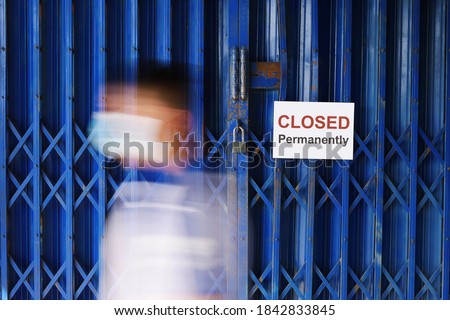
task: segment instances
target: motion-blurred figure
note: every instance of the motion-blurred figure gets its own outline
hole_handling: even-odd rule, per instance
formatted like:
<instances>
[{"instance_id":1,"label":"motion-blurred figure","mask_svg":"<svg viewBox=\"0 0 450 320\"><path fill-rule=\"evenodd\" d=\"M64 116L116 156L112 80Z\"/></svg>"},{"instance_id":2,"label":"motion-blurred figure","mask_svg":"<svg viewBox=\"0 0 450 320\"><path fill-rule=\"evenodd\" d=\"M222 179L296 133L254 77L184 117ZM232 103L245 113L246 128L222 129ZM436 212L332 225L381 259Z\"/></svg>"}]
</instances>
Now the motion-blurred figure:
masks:
<instances>
[{"instance_id":1,"label":"motion-blurred figure","mask_svg":"<svg viewBox=\"0 0 450 320\"><path fill-rule=\"evenodd\" d=\"M188 173L188 152L183 148L179 150L179 138L185 139L190 125L190 118L185 105L186 82L180 71L158 66L151 75L140 76L137 86L108 84L106 91L106 111L93 114L91 123L92 143L109 159L113 159L123 167L149 171L158 170L168 174L165 183L145 181L124 182L119 188L117 200L107 220L104 256L107 273L101 276L101 298L106 299L200 299L209 297L210 280L209 273L220 265L217 222L212 216L216 211L205 203L199 184L203 183L196 172Z\"/></svg>"}]
</instances>

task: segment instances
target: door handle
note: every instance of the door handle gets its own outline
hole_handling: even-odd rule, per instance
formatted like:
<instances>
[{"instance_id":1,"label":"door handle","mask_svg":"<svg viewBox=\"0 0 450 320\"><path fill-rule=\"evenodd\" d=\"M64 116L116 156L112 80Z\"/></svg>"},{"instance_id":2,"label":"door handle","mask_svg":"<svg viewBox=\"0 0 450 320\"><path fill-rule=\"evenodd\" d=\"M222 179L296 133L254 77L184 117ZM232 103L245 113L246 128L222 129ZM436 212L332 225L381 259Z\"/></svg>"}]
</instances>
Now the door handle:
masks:
<instances>
[{"instance_id":1,"label":"door handle","mask_svg":"<svg viewBox=\"0 0 450 320\"><path fill-rule=\"evenodd\" d=\"M238 100L239 83L238 72L238 68L239 60L238 51L237 47L233 47L231 50L230 59L230 88L231 98L234 103Z\"/></svg>"},{"instance_id":2,"label":"door handle","mask_svg":"<svg viewBox=\"0 0 450 320\"><path fill-rule=\"evenodd\" d=\"M246 101L247 99L247 94L248 82L247 78L248 74L248 52L246 47L245 46L241 46L240 51L240 97L241 101Z\"/></svg>"},{"instance_id":3,"label":"door handle","mask_svg":"<svg viewBox=\"0 0 450 320\"><path fill-rule=\"evenodd\" d=\"M247 101L248 81L248 52L247 47L243 46L239 50L236 46L231 49L230 60L230 88L231 98L234 103L240 98L241 101Z\"/></svg>"}]
</instances>

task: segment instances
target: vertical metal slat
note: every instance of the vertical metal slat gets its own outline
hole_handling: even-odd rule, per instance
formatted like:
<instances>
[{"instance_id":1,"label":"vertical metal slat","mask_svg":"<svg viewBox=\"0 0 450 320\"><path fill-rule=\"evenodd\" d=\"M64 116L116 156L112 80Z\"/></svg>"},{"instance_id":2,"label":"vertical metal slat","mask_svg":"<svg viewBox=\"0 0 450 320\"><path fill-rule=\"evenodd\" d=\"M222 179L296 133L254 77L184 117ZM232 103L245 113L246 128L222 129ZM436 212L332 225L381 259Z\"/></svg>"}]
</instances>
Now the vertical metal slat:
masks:
<instances>
[{"instance_id":1,"label":"vertical metal slat","mask_svg":"<svg viewBox=\"0 0 450 320\"><path fill-rule=\"evenodd\" d=\"M138 18L137 14L138 6L137 0L132 0L123 2L123 28L122 32L123 38L123 46L124 76L123 82L125 86L124 91L125 99L124 104L133 106L135 105L136 93L135 86L130 84L136 83L137 78L138 56ZM130 170L130 181L138 181L137 172L137 164L133 164L133 166ZM135 201L134 196L136 192L132 191L132 196L131 201Z\"/></svg>"},{"instance_id":2,"label":"vertical metal slat","mask_svg":"<svg viewBox=\"0 0 450 320\"><path fill-rule=\"evenodd\" d=\"M37 300L41 298L41 271L40 267L41 245L41 235L40 214L41 210L40 161L41 138L40 125L40 100L41 96L40 87L40 20L39 12L40 8L39 0L28 0L27 17L27 30L28 34L27 41L28 54L27 69L29 85L28 96L28 107L29 112L32 116L33 126L33 157L32 161L33 165L33 178L32 182L33 190L33 217L31 221L32 238L33 280L33 298Z\"/></svg>"},{"instance_id":3,"label":"vertical metal slat","mask_svg":"<svg viewBox=\"0 0 450 320\"><path fill-rule=\"evenodd\" d=\"M237 197L238 211L237 209L238 237L237 247L238 253L238 299L248 299L248 280L249 276L248 261L248 183L249 177L247 163L245 160L245 155L239 153L237 156L236 170L237 174ZM237 118L239 122L238 124L244 128L244 141L248 141L248 130L249 132L248 119L249 115L248 108L248 99L243 98L248 96L248 71L249 58L248 54L249 38L250 0L239 0L239 33L240 61L241 65L240 74L241 101L238 107Z\"/></svg>"},{"instance_id":4,"label":"vertical metal slat","mask_svg":"<svg viewBox=\"0 0 450 320\"><path fill-rule=\"evenodd\" d=\"M445 115L445 167L444 206L443 229L444 227L443 236L443 268L442 291L442 299L447 300L449 299L450 291L450 7L447 1L446 4L446 48L447 46L445 63L446 71L446 76Z\"/></svg>"},{"instance_id":5,"label":"vertical metal slat","mask_svg":"<svg viewBox=\"0 0 450 320\"><path fill-rule=\"evenodd\" d=\"M167 0L165 1L156 1L155 6L155 16L156 20L155 31L154 36L155 34L156 53L155 55L156 59L162 62L170 63L172 57L171 50L172 52L171 37L171 25L172 27L171 18L172 20L171 12L172 0Z\"/></svg>"},{"instance_id":6,"label":"vertical metal slat","mask_svg":"<svg viewBox=\"0 0 450 320\"><path fill-rule=\"evenodd\" d=\"M204 68L204 15L204 0L190 0L188 7L188 22L187 43L188 47L187 54L187 58L189 70L188 71L190 82L189 87L188 104L190 107L194 121L194 133L195 141L200 142L201 147L203 144L204 106L204 86L203 82L204 78L203 72ZM201 159L201 154L195 159Z\"/></svg>"},{"instance_id":7,"label":"vertical metal slat","mask_svg":"<svg viewBox=\"0 0 450 320\"><path fill-rule=\"evenodd\" d=\"M281 205L282 183L282 178L283 160L279 159L275 159L274 178L274 213L272 255L272 294L271 298L275 300L279 299L280 273L280 266L281 262L280 257L281 218ZM277 0L278 25L279 47L279 57L281 74L280 79L279 100L282 101L286 100L287 86L287 50L286 27L286 21L285 0Z\"/></svg>"},{"instance_id":8,"label":"vertical metal slat","mask_svg":"<svg viewBox=\"0 0 450 320\"><path fill-rule=\"evenodd\" d=\"M7 200L8 196L7 185L7 133L6 129L7 125L6 107L7 109L6 98L7 93L6 90L6 0L0 0L0 148L1 152L0 163L0 190L4 190L0 194L0 296L2 300L8 299L8 275L7 271L8 267L7 236Z\"/></svg>"},{"instance_id":9,"label":"vertical metal slat","mask_svg":"<svg viewBox=\"0 0 450 320\"><path fill-rule=\"evenodd\" d=\"M420 1L415 0L411 3L411 7L412 16L411 20L412 36L412 48L411 74L412 78L411 89L411 138L410 161L410 200L409 205L410 209L409 216L409 233L408 237L409 241L408 260L408 284L407 299L411 300L415 297L416 254L416 229L417 207L417 179L418 157L418 140L419 118L419 45L420 23Z\"/></svg>"},{"instance_id":10,"label":"vertical metal slat","mask_svg":"<svg viewBox=\"0 0 450 320\"><path fill-rule=\"evenodd\" d=\"M335 14L335 29L331 39L335 39L334 49L336 54L333 73L334 92L333 101L350 102L351 80L351 27L352 19L351 14L352 10L352 0L340 0L336 2L334 16ZM342 161L339 165L341 176L342 193L341 222L341 258L340 281L340 291L339 293L340 299L347 299L348 281L348 235L349 195L349 161Z\"/></svg>"},{"instance_id":11,"label":"vertical metal slat","mask_svg":"<svg viewBox=\"0 0 450 320\"><path fill-rule=\"evenodd\" d=\"M305 76L309 75L308 87L304 86L305 91L303 94L305 101L318 101L318 26L318 4L316 0L310 0L305 5L305 10L303 18L306 20L304 32L305 42L307 42L307 47L305 50L305 67L310 69L304 70ZM313 292L314 253L313 255L314 239L314 226L315 204L316 170L314 167L314 162L309 161L307 168L307 199L306 244L306 254L305 298L308 300L312 299Z\"/></svg>"},{"instance_id":12,"label":"vertical metal slat","mask_svg":"<svg viewBox=\"0 0 450 320\"><path fill-rule=\"evenodd\" d=\"M377 130L378 133L377 138L377 184L376 207L375 230L375 264L374 287L374 299L381 299L382 254L382 234L383 220L384 174L384 166L385 160L384 155L385 133L385 120L386 98L385 94L386 80L386 2L385 0L373 1L376 6L377 18L377 27L378 32L376 34L378 38L376 41L379 49L378 58L378 74L377 93L378 97L377 102L378 113Z\"/></svg>"},{"instance_id":13,"label":"vertical metal slat","mask_svg":"<svg viewBox=\"0 0 450 320\"><path fill-rule=\"evenodd\" d=\"M93 29L92 46L92 56L93 62L91 89L91 106L97 110L104 110L103 99L98 98L104 96L105 78L106 80L105 69L105 64L106 60L105 53L105 49L106 43L105 38L106 14L104 1L92 1L92 7L91 24ZM99 209L97 213L98 217L98 224L96 227L95 242L98 248L92 248L98 250L97 257L97 274L104 274L105 270L104 262L102 258L103 254L104 244L105 219L107 202L106 185L106 173L103 164L104 157L100 155L99 161L96 165L96 170L100 171L98 183L98 199Z\"/></svg>"},{"instance_id":14,"label":"vertical metal slat","mask_svg":"<svg viewBox=\"0 0 450 320\"><path fill-rule=\"evenodd\" d=\"M65 122L65 145L66 169L65 174L66 192L65 205L66 203L64 240L65 244L63 250L65 254L65 281L66 299L73 299L73 203L74 199L73 186L74 181L73 178L73 108L73 58L72 26L72 0L64 0L60 2L60 38L61 42L60 55L60 93L59 97L60 101L60 105L64 112Z\"/></svg>"},{"instance_id":15,"label":"vertical metal slat","mask_svg":"<svg viewBox=\"0 0 450 320\"><path fill-rule=\"evenodd\" d=\"M236 162L236 154L231 154L231 149L227 147L227 243L227 299L237 299L240 293L239 290L238 279L239 275L238 268L238 231L237 233L238 223L237 219L238 211L237 177ZM239 0L226 0L224 3L224 8L223 51L224 58L223 61L224 70L230 70L231 64L230 55L233 47L238 47L239 43L239 16L235 13L239 12ZM236 116L239 108L238 101L232 101L229 86L231 79L227 79L225 83L222 107L224 108L224 113L227 114L227 121L228 125L227 140L229 142L233 141L232 132L237 125Z\"/></svg>"}]
</instances>

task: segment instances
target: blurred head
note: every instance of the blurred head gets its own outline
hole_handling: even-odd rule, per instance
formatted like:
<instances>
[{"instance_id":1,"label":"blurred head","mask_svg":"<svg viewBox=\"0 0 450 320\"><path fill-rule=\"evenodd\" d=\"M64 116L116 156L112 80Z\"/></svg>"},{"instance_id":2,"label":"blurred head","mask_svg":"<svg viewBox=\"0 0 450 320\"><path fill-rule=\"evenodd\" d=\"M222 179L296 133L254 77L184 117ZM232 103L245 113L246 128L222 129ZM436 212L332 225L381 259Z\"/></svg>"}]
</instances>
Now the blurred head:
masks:
<instances>
[{"instance_id":1,"label":"blurred head","mask_svg":"<svg viewBox=\"0 0 450 320\"><path fill-rule=\"evenodd\" d=\"M106 89L106 97L105 112L94 116L97 122L105 123L101 143L102 152L114 158L121 158L123 165L131 161L135 166L138 162L140 167L146 167L162 169L179 169L180 166L174 163L175 152L180 152L176 148L177 144L172 143L177 139L186 139L190 125L190 116L186 106L187 79L185 69L182 65L163 66L158 64L152 68L144 67L140 68L138 75L137 83L108 82ZM109 140L124 142L115 152L114 146L109 145L105 153L105 142L108 143L108 136L112 136ZM186 154L178 155L178 159L186 159ZM167 166L160 165L167 162Z\"/></svg>"}]
</instances>

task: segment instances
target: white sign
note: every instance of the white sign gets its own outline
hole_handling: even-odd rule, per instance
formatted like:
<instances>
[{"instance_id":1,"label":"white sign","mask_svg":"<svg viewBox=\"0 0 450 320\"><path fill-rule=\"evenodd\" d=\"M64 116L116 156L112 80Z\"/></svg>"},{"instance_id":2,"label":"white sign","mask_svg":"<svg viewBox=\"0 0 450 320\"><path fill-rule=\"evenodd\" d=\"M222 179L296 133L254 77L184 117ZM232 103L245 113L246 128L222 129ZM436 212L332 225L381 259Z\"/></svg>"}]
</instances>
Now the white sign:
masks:
<instances>
[{"instance_id":1,"label":"white sign","mask_svg":"<svg viewBox=\"0 0 450 320\"><path fill-rule=\"evenodd\" d=\"M274 108L274 136L273 140L274 144L273 153L273 158L296 159L318 159L349 160L353 160L354 132L354 103L314 102L299 102L275 101Z\"/></svg>"}]
</instances>

